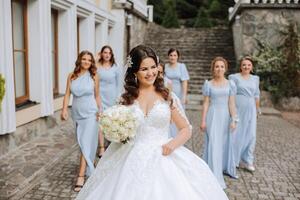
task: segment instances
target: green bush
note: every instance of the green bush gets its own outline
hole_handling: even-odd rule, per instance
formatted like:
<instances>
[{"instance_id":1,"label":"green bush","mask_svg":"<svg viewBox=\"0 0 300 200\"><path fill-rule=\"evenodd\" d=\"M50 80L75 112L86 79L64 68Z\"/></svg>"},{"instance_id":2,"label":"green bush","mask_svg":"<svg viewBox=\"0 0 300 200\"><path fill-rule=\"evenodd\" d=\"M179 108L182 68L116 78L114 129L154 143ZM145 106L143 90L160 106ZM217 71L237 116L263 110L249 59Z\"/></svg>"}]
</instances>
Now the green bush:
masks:
<instances>
[{"instance_id":1,"label":"green bush","mask_svg":"<svg viewBox=\"0 0 300 200\"><path fill-rule=\"evenodd\" d=\"M177 28L179 27L179 23L176 11L176 6L174 1L172 0L166 0L165 4L166 10L165 14L164 14L162 22L162 26L166 27L167 28Z\"/></svg>"},{"instance_id":2,"label":"green bush","mask_svg":"<svg viewBox=\"0 0 300 200\"><path fill-rule=\"evenodd\" d=\"M153 18L154 22L159 23L157 24L161 24L163 20L163 17L165 13L166 9L163 1L161 0L149 0L148 3L149 4L154 6Z\"/></svg>"},{"instance_id":3,"label":"green bush","mask_svg":"<svg viewBox=\"0 0 300 200\"><path fill-rule=\"evenodd\" d=\"M202 8L199 9L197 17L195 21L194 27L212 27L213 25L208 15L208 14L207 10L202 7Z\"/></svg>"},{"instance_id":4,"label":"green bush","mask_svg":"<svg viewBox=\"0 0 300 200\"><path fill-rule=\"evenodd\" d=\"M300 77L300 48L299 37L296 31L296 25L290 25L287 32L284 33L285 37L284 44L280 46L276 47L272 47L268 43L257 41L260 48L259 52L255 53L253 56L256 65L255 70L262 80L261 84L263 89L270 92L272 96L275 103L283 97L289 97L300 96L300 92L299 87L297 81Z\"/></svg>"},{"instance_id":5,"label":"green bush","mask_svg":"<svg viewBox=\"0 0 300 200\"><path fill-rule=\"evenodd\" d=\"M1 111L2 100L3 100L5 93L5 79L2 75L1 73L0 76L0 113Z\"/></svg>"},{"instance_id":6,"label":"green bush","mask_svg":"<svg viewBox=\"0 0 300 200\"><path fill-rule=\"evenodd\" d=\"M182 25L189 27L194 27L195 23L193 22L196 21L198 17L199 11L202 8L207 10L207 17L205 18L203 23L197 22L196 27L209 27L217 25L226 25L228 21L228 8L234 5L236 3L232 0L188 0L147 0L148 4L154 5L154 22L165 26L166 27L179 27L180 23L174 22L172 21L183 21ZM169 24L168 20L172 20ZM218 19L216 22L214 18ZM171 9L168 7L171 5ZM172 17L176 15L176 18Z\"/></svg>"},{"instance_id":7,"label":"green bush","mask_svg":"<svg viewBox=\"0 0 300 200\"><path fill-rule=\"evenodd\" d=\"M184 22L184 26L187 27L194 27L194 26L196 19L197 18L188 18L190 19L186 19Z\"/></svg>"},{"instance_id":8,"label":"green bush","mask_svg":"<svg viewBox=\"0 0 300 200\"><path fill-rule=\"evenodd\" d=\"M177 4L176 2L176 8L178 15L179 18L182 19L195 18L197 15L198 8L194 5L191 4L184 0L176 0Z\"/></svg>"},{"instance_id":9,"label":"green bush","mask_svg":"<svg viewBox=\"0 0 300 200\"><path fill-rule=\"evenodd\" d=\"M217 0L213 0L210 5L209 8L209 10L208 11L210 16L213 17L220 17L220 12L222 11L222 7L219 1Z\"/></svg>"}]
</instances>

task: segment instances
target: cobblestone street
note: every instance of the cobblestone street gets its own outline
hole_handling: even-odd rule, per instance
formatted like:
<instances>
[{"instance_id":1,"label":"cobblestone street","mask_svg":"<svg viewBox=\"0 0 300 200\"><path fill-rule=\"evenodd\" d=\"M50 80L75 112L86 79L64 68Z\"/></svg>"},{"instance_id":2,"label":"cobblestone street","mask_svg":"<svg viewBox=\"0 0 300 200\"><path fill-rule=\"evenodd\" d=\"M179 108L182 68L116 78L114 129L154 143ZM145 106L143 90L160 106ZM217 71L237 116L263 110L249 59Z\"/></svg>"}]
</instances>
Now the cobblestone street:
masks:
<instances>
[{"instance_id":1,"label":"cobblestone street","mask_svg":"<svg viewBox=\"0 0 300 200\"><path fill-rule=\"evenodd\" d=\"M258 200L262 199L291 200L295 200L300 199L300 129L280 117L274 116L264 115L259 117L258 124L258 129L256 155L256 170L254 174L241 170L238 171L239 179L236 180L226 177L227 188L226 192L231 200L244 200L248 199ZM54 161L53 164L42 173L35 177L33 181L29 182L27 186L14 195L11 199L22 199L26 200L41 199L57 199L61 200L74 199L77 194L72 190L75 183L78 164L79 149L77 145L72 146L73 142L69 142L70 146L64 148L68 149L64 155ZM194 151L197 154L201 156L203 139L203 133L199 134L199 128L198 123L200 120L199 112L193 111L189 111L189 117L191 120L194 128L193 136L191 140L187 143L187 147ZM74 137L69 137L69 141L74 141Z\"/></svg>"}]
</instances>

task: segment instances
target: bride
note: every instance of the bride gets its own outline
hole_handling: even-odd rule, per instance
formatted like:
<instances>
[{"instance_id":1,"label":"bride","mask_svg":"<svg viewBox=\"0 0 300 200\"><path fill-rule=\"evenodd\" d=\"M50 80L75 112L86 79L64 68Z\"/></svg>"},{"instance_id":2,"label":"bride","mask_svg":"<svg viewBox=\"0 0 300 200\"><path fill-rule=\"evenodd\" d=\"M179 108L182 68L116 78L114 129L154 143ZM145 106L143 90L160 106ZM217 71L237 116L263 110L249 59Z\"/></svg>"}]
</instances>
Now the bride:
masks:
<instances>
[{"instance_id":1,"label":"bride","mask_svg":"<svg viewBox=\"0 0 300 200\"><path fill-rule=\"evenodd\" d=\"M88 180L78 195L76 199L95 200L151 200L227 200L227 197L214 176L206 164L196 155L186 148L182 146L191 136L191 126L185 115L178 98L164 87L163 79L158 75L157 62L157 56L151 48L140 45L131 50L129 57L129 65L125 77L125 92L122 96L121 103L130 107L133 112L138 116L139 124L134 142L123 144L112 143L107 150L99 162L94 172ZM179 132L175 138L169 139L168 136L169 124L171 120L175 123L178 128Z\"/></svg>"}]
</instances>

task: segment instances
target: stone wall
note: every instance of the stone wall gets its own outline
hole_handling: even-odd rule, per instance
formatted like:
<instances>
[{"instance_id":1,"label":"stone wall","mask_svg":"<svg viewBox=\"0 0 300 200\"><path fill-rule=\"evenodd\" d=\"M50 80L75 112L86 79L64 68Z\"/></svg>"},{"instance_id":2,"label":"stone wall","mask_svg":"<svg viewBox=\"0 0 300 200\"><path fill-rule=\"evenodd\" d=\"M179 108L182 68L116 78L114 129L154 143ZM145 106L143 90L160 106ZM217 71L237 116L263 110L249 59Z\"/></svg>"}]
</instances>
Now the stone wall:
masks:
<instances>
[{"instance_id":1,"label":"stone wall","mask_svg":"<svg viewBox=\"0 0 300 200\"><path fill-rule=\"evenodd\" d=\"M229 20L232 27L235 55L236 59L240 59L243 55L254 55L259 49L259 41L272 47L278 47L283 45L287 34L289 25L296 25L296 30L300 36L300 4L294 1L281 3L271 3L271 1L264 3L258 0L257 3L249 0L237 0L235 6L229 9ZM299 110L299 98L295 98L283 99L279 101L277 107L287 110ZM271 106L270 95L265 92L262 103L265 106ZM299 80L295 80L295 82L300 88L300 77Z\"/></svg>"},{"instance_id":2,"label":"stone wall","mask_svg":"<svg viewBox=\"0 0 300 200\"><path fill-rule=\"evenodd\" d=\"M259 5L255 7L249 5L249 7L244 7L239 13L235 15L231 21L234 39L235 55L238 60L242 55L252 54L258 49L258 45L257 40L265 42L273 46L277 46L281 45L284 41L284 37L285 35L281 32L286 32L288 25L292 23L298 25L298 32L300 29L300 4L289 8L276 7L275 3L272 8L265 8Z\"/></svg>"},{"instance_id":3,"label":"stone wall","mask_svg":"<svg viewBox=\"0 0 300 200\"><path fill-rule=\"evenodd\" d=\"M40 118L24 125L17 127L16 131L11 134L1 135L0 136L0 157L4 156L7 153L14 150L24 144L30 141L40 137L44 135L48 135L52 133L56 128L63 127L62 125L64 125L64 127L70 127L67 131L71 130L74 131L73 126L73 122L71 118L71 117L66 121L61 121L60 116L61 111L57 111L51 116ZM69 116L72 116L70 114L69 112Z\"/></svg>"},{"instance_id":4,"label":"stone wall","mask_svg":"<svg viewBox=\"0 0 300 200\"><path fill-rule=\"evenodd\" d=\"M284 110L291 111L300 111L300 98L298 97L294 97L290 98L284 98L280 100L278 104L279 108Z\"/></svg>"},{"instance_id":5,"label":"stone wall","mask_svg":"<svg viewBox=\"0 0 300 200\"><path fill-rule=\"evenodd\" d=\"M144 43L147 27L148 23L145 19L138 17L134 15L132 15L132 23L135 25L130 27L130 49L136 46L136 45Z\"/></svg>"}]
</instances>

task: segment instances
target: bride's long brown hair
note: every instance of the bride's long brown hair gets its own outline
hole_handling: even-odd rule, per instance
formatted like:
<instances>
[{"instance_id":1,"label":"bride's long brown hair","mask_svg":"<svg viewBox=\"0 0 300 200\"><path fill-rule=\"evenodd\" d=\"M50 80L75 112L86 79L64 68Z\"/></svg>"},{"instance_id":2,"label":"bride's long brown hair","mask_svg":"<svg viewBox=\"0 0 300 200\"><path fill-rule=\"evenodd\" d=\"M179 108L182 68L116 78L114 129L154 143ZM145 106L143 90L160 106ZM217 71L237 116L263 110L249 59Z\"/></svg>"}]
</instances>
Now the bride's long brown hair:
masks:
<instances>
[{"instance_id":1,"label":"bride's long brown hair","mask_svg":"<svg viewBox=\"0 0 300 200\"><path fill-rule=\"evenodd\" d=\"M135 74L139 71L140 65L143 60L147 58L152 58L155 62L156 66L158 63L157 57L154 51L149 47L143 45L139 45L135 47L130 51L129 56L131 59L131 65L127 70L125 76L125 86L124 84L125 91L122 95L121 104L125 105L129 105L133 104L134 100L138 97L139 93L139 83L137 79ZM168 88L165 87L163 78L161 76L157 76L155 81L154 83L155 91L159 93L165 100L169 100L169 92Z\"/></svg>"}]
</instances>

